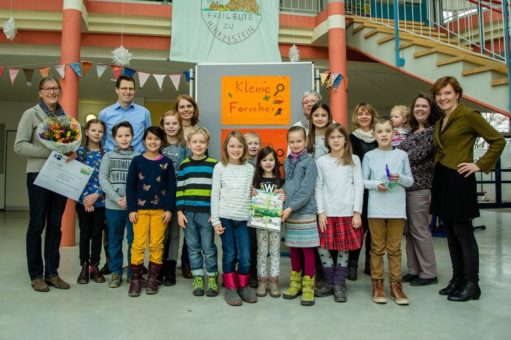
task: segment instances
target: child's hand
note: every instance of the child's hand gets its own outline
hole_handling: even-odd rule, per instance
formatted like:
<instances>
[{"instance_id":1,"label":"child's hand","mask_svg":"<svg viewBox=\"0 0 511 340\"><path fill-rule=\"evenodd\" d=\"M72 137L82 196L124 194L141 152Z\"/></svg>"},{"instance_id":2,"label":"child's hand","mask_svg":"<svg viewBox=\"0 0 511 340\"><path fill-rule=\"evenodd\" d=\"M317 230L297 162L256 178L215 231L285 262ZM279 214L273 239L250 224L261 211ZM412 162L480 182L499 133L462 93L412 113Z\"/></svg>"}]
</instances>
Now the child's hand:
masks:
<instances>
[{"instance_id":1,"label":"child's hand","mask_svg":"<svg viewBox=\"0 0 511 340\"><path fill-rule=\"evenodd\" d=\"M125 209L127 208L127 204L126 197L120 197L117 202L117 203L121 208Z\"/></svg>"},{"instance_id":2,"label":"child's hand","mask_svg":"<svg viewBox=\"0 0 511 340\"><path fill-rule=\"evenodd\" d=\"M353 215L353 226L356 230L357 229L362 226L361 215L361 214L357 212L354 212Z\"/></svg>"},{"instance_id":3,"label":"child's hand","mask_svg":"<svg viewBox=\"0 0 511 340\"><path fill-rule=\"evenodd\" d=\"M400 174L398 173L391 173L390 176L389 180L393 182L398 182L400 178Z\"/></svg>"},{"instance_id":4,"label":"child's hand","mask_svg":"<svg viewBox=\"0 0 511 340\"><path fill-rule=\"evenodd\" d=\"M186 223L188 222L186 217L184 213L182 211L178 211L177 214L178 220L178 224L182 229L186 229Z\"/></svg>"},{"instance_id":5,"label":"child's hand","mask_svg":"<svg viewBox=\"0 0 511 340\"><path fill-rule=\"evenodd\" d=\"M137 212L130 212L129 215L129 219L132 224L135 224L137 221L138 217Z\"/></svg>"},{"instance_id":6,"label":"child's hand","mask_svg":"<svg viewBox=\"0 0 511 340\"><path fill-rule=\"evenodd\" d=\"M162 218L162 220L164 224L168 224L171 220L172 216L172 213L169 211L164 211L164 212L161 218Z\"/></svg>"},{"instance_id":7,"label":"child's hand","mask_svg":"<svg viewBox=\"0 0 511 340\"><path fill-rule=\"evenodd\" d=\"M95 193L88 195L84 198L83 202L85 206L90 206L94 205L94 204L100 196L98 193Z\"/></svg>"},{"instance_id":8,"label":"child's hand","mask_svg":"<svg viewBox=\"0 0 511 340\"><path fill-rule=\"evenodd\" d=\"M67 158L65 161L65 163L68 163L72 161L77 159L78 158L78 154L75 152L70 152L63 154L68 157Z\"/></svg>"},{"instance_id":9,"label":"child's hand","mask_svg":"<svg viewBox=\"0 0 511 340\"><path fill-rule=\"evenodd\" d=\"M252 188L251 192L251 196L256 196L257 194L257 190L254 188Z\"/></svg>"},{"instance_id":10,"label":"child's hand","mask_svg":"<svg viewBox=\"0 0 511 340\"><path fill-rule=\"evenodd\" d=\"M283 201L286 201L287 199L287 195L286 197L285 193L283 189L278 189L274 191L276 192L274 193L279 194L279 199Z\"/></svg>"},{"instance_id":11,"label":"child's hand","mask_svg":"<svg viewBox=\"0 0 511 340\"><path fill-rule=\"evenodd\" d=\"M319 228L321 232L325 232L326 230L326 224L327 218L325 214L324 213L320 213L319 215L318 213L318 222Z\"/></svg>"},{"instance_id":12,"label":"child's hand","mask_svg":"<svg viewBox=\"0 0 511 340\"><path fill-rule=\"evenodd\" d=\"M86 212L90 212L89 213L94 211L94 206L92 205L84 205L84 209Z\"/></svg>"},{"instance_id":13,"label":"child's hand","mask_svg":"<svg viewBox=\"0 0 511 340\"><path fill-rule=\"evenodd\" d=\"M285 222L289 216L292 212L293 211L292 208L287 208L282 211L281 218L282 222Z\"/></svg>"},{"instance_id":14,"label":"child's hand","mask_svg":"<svg viewBox=\"0 0 511 340\"><path fill-rule=\"evenodd\" d=\"M221 224L218 224L214 226L215 233L218 235L220 235L224 233L225 229Z\"/></svg>"},{"instance_id":15,"label":"child's hand","mask_svg":"<svg viewBox=\"0 0 511 340\"><path fill-rule=\"evenodd\" d=\"M384 192L388 191L388 187L383 183L381 183L377 185L377 190L380 192Z\"/></svg>"}]
</instances>

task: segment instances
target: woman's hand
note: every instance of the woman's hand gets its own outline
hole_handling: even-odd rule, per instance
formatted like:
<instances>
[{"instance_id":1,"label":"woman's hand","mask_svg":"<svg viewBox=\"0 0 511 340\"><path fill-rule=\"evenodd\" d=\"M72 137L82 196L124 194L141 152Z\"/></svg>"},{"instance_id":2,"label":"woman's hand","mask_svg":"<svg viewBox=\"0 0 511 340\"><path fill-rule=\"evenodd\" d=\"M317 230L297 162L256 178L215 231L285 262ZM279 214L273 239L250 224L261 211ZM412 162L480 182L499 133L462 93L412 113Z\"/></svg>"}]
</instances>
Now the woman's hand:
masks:
<instances>
[{"instance_id":1,"label":"woman's hand","mask_svg":"<svg viewBox=\"0 0 511 340\"><path fill-rule=\"evenodd\" d=\"M135 224L137 221L138 217L137 212L130 212L129 215L129 219L132 224Z\"/></svg>"},{"instance_id":2,"label":"woman's hand","mask_svg":"<svg viewBox=\"0 0 511 340\"><path fill-rule=\"evenodd\" d=\"M464 175L464 177L468 177L472 174L481 170L480 169L475 163L461 163L457 165L457 171L460 175Z\"/></svg>"},{"instance_id":3,"label":"woman's hand","mask_svg":"<svg viewBox=\"0 0 511 340\"><path fill-rule=\"evenodd\" d=\"M362 226L361 215L359 212L358 212L354 212L353 215L353 226L356 230L357 229Z\"/></svg>"},{"instance_id":4,"label":"woman's hand","mask_svg":"<svg viewBox=\"0 0 511 340\"><path fill-rule=\"evenodd\" d=\"M184 213L182 211L178 211L177 213L178 217L178 224L182 229L186 229L186 223L188 222L186 217Z\"/></svg>"},{"instance_id":5,"label":"woman's hand","mask_svg":"<svg viewBox=\"0 0 511 340\"><path fill-rule=\"evenodd\" d=\"M289 216L292 212L293 211L292 208L287 208L282 211L281 218L282 222L285 222Z\"/></svg>"},{"instance_id":6,"label":"woman's hand","mask_svg":"<svg viewBox=\"0 0 511 340\"><path fill-rule=\"evenodd\" d=\"M224 233L225 229L221 224L218 224L214 226L215 233L218 235L220 235Z\"/></svg>"},{"instance_id":7,"label":"woman's hand","mask_svg":"<svg viewBox=\"0 0 511 340\"><path fill-rule=\"evenodd\" d=\"M171 220L172 216L172 213L169 211L164 211L163 215L162 216L162 220L164 224L168 224Z\"/></svg>"},{"instance_id":8,"label":"woman's hand","mask_svg":"<svg viewBox=\"0 0 511 340\"><path fill-rule=\"evenodd\" d=\"M326 230L326 224L327 218L325 214L323 213L319 213L318 216L318 222L319 228L321 232L325 232Z\"/></svg>"}]
</instances>

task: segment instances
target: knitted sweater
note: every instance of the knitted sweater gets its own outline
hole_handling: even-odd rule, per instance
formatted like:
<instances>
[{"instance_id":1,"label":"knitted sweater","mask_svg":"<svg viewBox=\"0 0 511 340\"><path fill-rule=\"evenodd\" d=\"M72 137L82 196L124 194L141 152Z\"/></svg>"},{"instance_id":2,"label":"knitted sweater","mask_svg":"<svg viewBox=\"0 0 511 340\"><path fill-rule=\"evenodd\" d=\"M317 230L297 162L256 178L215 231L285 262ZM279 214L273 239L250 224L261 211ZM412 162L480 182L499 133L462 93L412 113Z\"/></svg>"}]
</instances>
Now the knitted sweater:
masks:
<instances>
[{"instance_id":1,"label":"knitted sweater","mask_svg":"<svg viewBox=\"0 0 511 340\"><path fill-rule=\"evenodd\" d=\"M213 170L218 161L210 157L207 157L201 160L195 160L191 158L186 158L179 167L177 180L176 207L178 211L183 211L198 212L210 214L211 210L211 197Z\"/></svg>"},{"instance_id":2,"label":"knitted sweater","mask_svg":"<svg viewBox=\"0 0 511 340\"><path fill-rule=\"evenodd\" d=\"M239 165L231 164L223 165L222 163L218 163L214 166L211 200L211 221L214 226L220 224L220 218L231 219L237 221L247 221L249 217L249 208L253 177L255 169L251 164L247 163Z\"/></svg>"}]
</instances>

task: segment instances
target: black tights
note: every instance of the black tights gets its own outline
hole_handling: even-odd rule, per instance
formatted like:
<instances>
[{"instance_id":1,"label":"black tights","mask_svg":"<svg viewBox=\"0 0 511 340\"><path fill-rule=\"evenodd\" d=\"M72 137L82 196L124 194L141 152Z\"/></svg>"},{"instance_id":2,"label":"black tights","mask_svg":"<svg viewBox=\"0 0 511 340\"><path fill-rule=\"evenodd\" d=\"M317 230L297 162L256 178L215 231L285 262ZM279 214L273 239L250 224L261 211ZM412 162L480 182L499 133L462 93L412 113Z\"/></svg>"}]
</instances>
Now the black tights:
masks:
<instances>
[{"instance_id":1,"label":"black tights","mask_svg":"<svg viewBox=\"0 0 511 340\"><path fill-rule=\"evenodd\" d=\"M475 238L471 221L443 221L443 225L447 235L448 246L453 269L453 278L463 278L468 281L478 281L479 265L479 254L477 242Z\"/></svg>"}]
</instances>

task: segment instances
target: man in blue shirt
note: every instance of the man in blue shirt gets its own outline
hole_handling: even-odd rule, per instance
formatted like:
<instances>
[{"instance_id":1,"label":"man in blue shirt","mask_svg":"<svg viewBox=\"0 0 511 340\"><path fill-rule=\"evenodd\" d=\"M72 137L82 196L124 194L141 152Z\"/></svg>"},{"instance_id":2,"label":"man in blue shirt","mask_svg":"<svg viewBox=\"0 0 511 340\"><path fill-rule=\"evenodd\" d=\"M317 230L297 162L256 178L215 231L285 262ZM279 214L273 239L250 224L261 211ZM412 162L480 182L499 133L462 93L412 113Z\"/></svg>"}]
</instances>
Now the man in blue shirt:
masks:
<instances>
[{"instance_id":1,"label":"man in blue shirt","mask_svg":"<svg viewBox=\"0 0 511 340\"><path fill-rule=\"evenodd\" d=\"M131 76L125 75L121 75L117 78L115 91L118 97L118 101L112 105L105 108L99 114L99 119L103 121L106 125L106 130L104 148L105 151L112 151L115 145L112 133L112 127L116 124L123 121L128 121L133 127L134 134L133 139L133 145L136 151L142 153L145 149L142 140L145 129L151 126L151 120L149 111L144 107L133 103L133 99L135 95L135 81Z\"/></svg>"}]
</instances>

